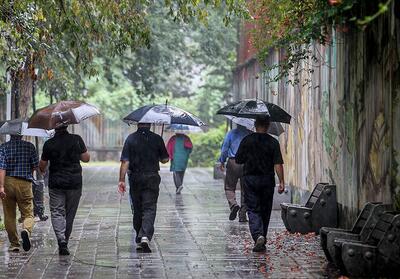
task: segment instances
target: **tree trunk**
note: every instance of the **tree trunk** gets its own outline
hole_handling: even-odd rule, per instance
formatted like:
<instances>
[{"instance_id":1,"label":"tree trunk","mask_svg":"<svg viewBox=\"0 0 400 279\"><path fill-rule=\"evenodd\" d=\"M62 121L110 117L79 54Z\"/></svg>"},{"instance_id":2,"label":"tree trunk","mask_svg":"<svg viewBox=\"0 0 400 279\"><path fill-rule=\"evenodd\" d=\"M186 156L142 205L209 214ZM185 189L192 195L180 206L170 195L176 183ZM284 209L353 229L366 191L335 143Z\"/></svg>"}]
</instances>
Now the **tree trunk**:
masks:
<instances>
[{"instance_id":1,"label":"tree trunk","mask_svg":"<svg viewBox=\"0 0 400 279\"><path fill-rule=\"evenodd\" d=\"M32 60L29 55L25 62L25 65L17 71L13 73L12 90L14 102L14 106L13 113L14 118L27 118L29 114L31 105L32 97L32 90L34 81L32 77L34 76L34 70L33 66L31 62Z\"/></svg>"}]
</instances>

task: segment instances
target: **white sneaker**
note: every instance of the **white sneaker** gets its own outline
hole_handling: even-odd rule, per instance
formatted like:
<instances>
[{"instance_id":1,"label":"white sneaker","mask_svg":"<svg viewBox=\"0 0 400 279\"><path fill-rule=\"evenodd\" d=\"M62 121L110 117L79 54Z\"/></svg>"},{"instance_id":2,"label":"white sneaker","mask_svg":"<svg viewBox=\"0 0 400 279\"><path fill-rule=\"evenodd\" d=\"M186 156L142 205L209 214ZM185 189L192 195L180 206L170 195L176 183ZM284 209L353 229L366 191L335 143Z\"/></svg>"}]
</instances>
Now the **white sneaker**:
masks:
<instances>
[{"instance_id":1,"label":"white sneaker","mask_svg":"<svg viewBox=\"0 0 400 279\"><path fill-rule=\"evenodd\" d=\"M34 219L35 222L40 222L41 220L39 216L35 216Z\"/></svg>"},{"instance_id":2,"label":"white sneaker","mask_svg":"<svg viewBox=\"0 0 400 279\"><path fill-rule=\"evenodd\" d=\"M149 239L147 237L143 237L142 236L140 245L142 248L143 252L147 253L151 253L151 250L149 246Z\"/></svg>"}]
</instances>

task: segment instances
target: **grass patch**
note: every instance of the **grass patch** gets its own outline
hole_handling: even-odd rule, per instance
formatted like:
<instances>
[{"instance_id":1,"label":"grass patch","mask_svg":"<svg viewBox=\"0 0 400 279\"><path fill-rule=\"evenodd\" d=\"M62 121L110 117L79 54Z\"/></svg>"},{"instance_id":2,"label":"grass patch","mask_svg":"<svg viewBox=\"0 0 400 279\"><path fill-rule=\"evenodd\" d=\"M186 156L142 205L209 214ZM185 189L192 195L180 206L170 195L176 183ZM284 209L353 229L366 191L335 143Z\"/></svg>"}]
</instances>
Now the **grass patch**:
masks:
<instances>
[{"instance_id":1,"label":"grass patch","mask_svg":"<svg viewBox=\"0 0 400 279\"><path fill-rule=\"evenodd\" d=\"M6 230L5 229L5 227L3 223L0 223L0 231Z\"/></svg>"}]
</instances>

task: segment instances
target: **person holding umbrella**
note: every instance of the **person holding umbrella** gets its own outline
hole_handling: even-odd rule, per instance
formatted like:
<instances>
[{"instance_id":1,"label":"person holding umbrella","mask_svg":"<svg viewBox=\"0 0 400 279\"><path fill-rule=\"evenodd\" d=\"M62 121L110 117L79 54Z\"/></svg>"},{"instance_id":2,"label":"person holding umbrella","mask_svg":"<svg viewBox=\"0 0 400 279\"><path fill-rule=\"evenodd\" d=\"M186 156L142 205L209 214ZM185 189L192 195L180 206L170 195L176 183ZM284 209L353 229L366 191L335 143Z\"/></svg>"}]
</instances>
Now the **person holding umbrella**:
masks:
<instances>
[{"instance_id":1,"label":"person holding umbrella","mask_svg":"<svg viewBox=\"0 0 400 279\"><path fill-rule=\"evenodd\" d=\"M275 182L275 171L279 179L279 187L278 192L283 193L285 189L284 180L283 160L280 149L279 141L267 133L270 123L270 117L267 115L260 115L256 117L255 124L256 132L245 137L240 144L235 159L237 164L243 164L244 195L245 202L248 208L249 226L252 237L255 242L253 252L261 252L266 250L266 237L268 229L272 207Z\"/></svg>"},{"instance_id":2,"label":"person holding umbrella","mask_svg":"<svg viewBox=\"0 0 400 279\"><path fill-rule=\"evenodd\" d=\"M36 135L35 131L29 130L24 126L25 122L20 119L8 121L0 128L0 134L11 134L10 140L0 146L0 197L3 201L3 206L5 226L10 244L9 251L14 252L20 252L20 247L19 238L17 233L16 220L16 206L21 213L22 226L23 228L20 234L22 241L22 246L25 251L29 251L31 247L30 236L34 227L33 208L33 195L32 190L33 172L38 168L38 156L35 148L32 143L22 140L22 135L40 136L42 132L46 135L45 131L40 131Z\"/></svg>"},{"instance_id":3,"label":"person holding umbrella","mask_svg":"<svg viewBox=\"0 0 400 279\"><path fill-rule=\"evenodd\" d=\"M91 105L77 101L62 101L37 110L28 122L30 127L50 129L55 127L55 133L54 137L46 141L44 145L39 167L44 174L50 161L49 172L49 184L50 208L52 225L57 239L59 250L59 255L69 255L68 243L72 230L74 220L79 204L80 199L82 192L82 168L79 161L89 162L90 155L82 138L78 135L70 134L67 129L69 124L76 124L89 117L100 114L98 109Z\"/></svg>"},{"instance_id":4,"label":"person holding umbrella","mask_svg":"<svg viewBox=\"0 0 400 279\"><path fill-rule=\"evenodd\" d=\"M167 144L167 149L171 163L170 169L173 174L174 183L176 188L176 194L180 194L183 188L183 180L185 172L188 162L190 153L192 152L193 146L192 142L188 136L180 132L176 132L176 134L170 138Z\"/></svg>"},{"instance_id":5,"label":"person holding umbrella","mask_svg":"<svg viewBox=\"0 0 400 279\"><path fill-rule=\"evenodd\" d=\"M126 192L125 176L128 172L130 189L129 193L133 206L133 225L136 232L136 249L147 253L151 252L149 245L154 233L154 225L156 214L159 191L159 186L161 179L158 173L160 169L159 162L166 163L170 160L162 137L150 131L151 123L138 123L138 127L137 131L129 135L125 141L121 155L121 162L119 176L118 190L121 195Z\"/></svg>"},{"instance_id":6,"label":"person holding umbrella","mask_svg":"<svg viewBox=\"0 0 400 279\"><path fill-rule=\"evenodd\" d=\"M225 163L227 160L226 169L226 173L224 185L225 190L225 194L227 199L230 210L229 220L235 220L239 211L239 222L247 222L246 213L246 206L244 201L243 174L243 166L236 163L235 159L236 153L240 144L244 137L250 134L251 132L243 126L237 124L237 128L230 130L225 137L221 149L221 154L219 159L221 171L224 171L225 167ZM240 178L241 194L241 201L240 199L241 206L238 205L236 198L236 189L237 183Z\"/></svg>"},{"instance_id":7,"label":"person holding umbrella","mask_svg":"<svg viewBox=\"0 0 400 279\"><path fill-rule=\"evenodd\" d=\"M136 249L145 252L151 252L149 245L154 233L154 224L156 215L157 203L159 192L160 177L158 173L160 169L159 162L166 163L169 161L169 156L162 137L150 131L151 124L165 126L163 125L179 124L197 127L200 129L206 128L206 124L192 114L181 109L167 104L167 101L165 105L147 105L134 110L122 120L128 124L137 124L138 128L136 132L128 136L124 144L120 160L121 161L118 190L122 194L126 193L125 177L128 172L130 189L129 190L133 206L133 225L136 232Z\"/></svg>"}]
</instances>

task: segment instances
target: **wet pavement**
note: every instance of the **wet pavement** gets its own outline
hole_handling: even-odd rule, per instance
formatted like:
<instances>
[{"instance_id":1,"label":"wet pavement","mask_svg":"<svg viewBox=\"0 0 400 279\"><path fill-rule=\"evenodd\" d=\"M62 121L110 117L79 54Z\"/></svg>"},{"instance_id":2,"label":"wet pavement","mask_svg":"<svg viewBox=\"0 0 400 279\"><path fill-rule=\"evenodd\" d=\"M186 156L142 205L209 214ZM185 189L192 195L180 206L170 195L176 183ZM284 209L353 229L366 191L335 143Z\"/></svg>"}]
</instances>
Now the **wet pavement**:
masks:
<instances>
[{"instance_id":1,"label":"wet pavement","mask_svg":"<svg viewBox=\"0 0 400 279\"><path fill-rule=\"evenodd\" d=\"M247 224L227 220L229 212L225 198L221 180L213 180L211 171L207 169L189 169L185 177L185 186L181 195L176 196L172 178L167 169L162 169L161 174L162 178L156 223L156 230L151 246L153 254L136 253L131 211L127 195L121 199L116 191L118 167L84 167L84 191L75 222L70 244L71 256L60 257L50 221L37 223L32 236L33 247L30 252L11 253L7 252L8 244L5 233L0 232L0 278L230 278L337 278L339 273L328 265L319 246L319 238L314 235L293 235L286 233L278 211L273 211L267 242L267 253L252 253L252 243Z\"/></svg>"}]
</instances>

